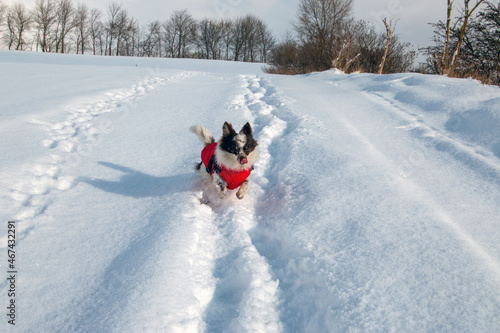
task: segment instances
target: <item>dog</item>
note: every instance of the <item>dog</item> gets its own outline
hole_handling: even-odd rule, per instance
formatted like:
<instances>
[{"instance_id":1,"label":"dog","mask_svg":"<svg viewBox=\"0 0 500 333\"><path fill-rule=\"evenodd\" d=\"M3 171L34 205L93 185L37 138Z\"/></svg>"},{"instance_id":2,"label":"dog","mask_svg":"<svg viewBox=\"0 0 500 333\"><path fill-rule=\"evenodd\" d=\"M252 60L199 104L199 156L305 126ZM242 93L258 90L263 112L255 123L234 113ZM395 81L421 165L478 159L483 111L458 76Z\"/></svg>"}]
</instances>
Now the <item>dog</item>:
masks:
<instances>
[{"instance_id":1,"label":"dog","mask_svg":"<svg viewBox=\"0 0 500 333\"><path fill-rule=\"evenodd\" d=\"M222 128L222 136L217 143L208 129L200 125L190 127L190 131L196 135L202 143L204 147L201 153L201 162L197 164L195 168L200 174L203 180L207 186L213 184L218 192L220 198L222 199L227 195L228 191L238 189L236 193L237 198L242 200L248 188L248 178L258 158L258 142L254 139L251 125L247 122L238 133L233 129L232 124L225 122Z\"/></svg>"}]
</instances>

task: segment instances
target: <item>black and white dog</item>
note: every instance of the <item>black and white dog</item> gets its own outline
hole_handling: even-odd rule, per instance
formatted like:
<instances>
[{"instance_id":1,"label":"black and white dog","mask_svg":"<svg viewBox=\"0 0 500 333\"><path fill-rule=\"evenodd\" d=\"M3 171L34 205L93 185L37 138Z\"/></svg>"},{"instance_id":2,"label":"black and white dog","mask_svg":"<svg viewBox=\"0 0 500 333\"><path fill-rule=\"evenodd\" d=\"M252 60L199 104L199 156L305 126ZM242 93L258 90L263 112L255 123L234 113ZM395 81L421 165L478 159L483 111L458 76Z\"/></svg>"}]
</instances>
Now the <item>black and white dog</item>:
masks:
<instances>
[{"instance_id":1,"label":"black and white dog","mask_svg":"<svg viewBox=\"0 0 500 333\"><path fill-rule=\"evenodd\" d=\"M202 162L199 163L196 168L207 185L212 184L215 186L221 199L225 197L228 189L233 190L239 188L236 195L241 200L244 196L248 187L248 178L258 157L257 141L253 137L251 125L247 123L242 127L239 133L235 131L230 123L225 122L223 126L223 134L217 143L208 129L200 125L190 127L190 131L197 135L200 141L204 144L204 148L201 153Z\"/></svg>"}]
</instances>

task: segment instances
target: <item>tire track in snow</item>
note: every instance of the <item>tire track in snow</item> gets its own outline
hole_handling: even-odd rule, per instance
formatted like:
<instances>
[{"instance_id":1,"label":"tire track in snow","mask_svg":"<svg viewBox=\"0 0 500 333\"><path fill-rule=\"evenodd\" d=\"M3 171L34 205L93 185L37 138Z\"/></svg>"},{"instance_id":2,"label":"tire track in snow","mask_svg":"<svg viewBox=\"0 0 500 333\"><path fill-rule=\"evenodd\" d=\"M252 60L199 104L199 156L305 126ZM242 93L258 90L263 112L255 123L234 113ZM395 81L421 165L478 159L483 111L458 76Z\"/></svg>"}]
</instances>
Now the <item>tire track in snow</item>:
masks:
<instances>
[{"instance_id":1,"label":"tire track in snow","mask_svg":"<svg viewBox=\"0 0 500 333\"><path fill-rule=\"evenodd\" d=\"M500 262L483 247L460 224L454 213L447 210L430 195L422 184L418 183L407 176L403 175L401 165L393 160L380 149L350 121L339 113L335 113L339 121L354 137L366 146L370 154L387 166L386 179L400 191L413 198L432 212L436 219L445 226L466 249L482 262L493 275L494 280L498 283L500 274ZM421 121L409 110L396 101L371 91L364 92L364 97L371 101L370 104L380 105L382 109L387 110L398 118L410 124L397 129L413 131L419 139L428 140L424 146L435 145L437 149L448 153L460 162L490 176L488 180L494 182L498 182L500 171L500 167L493 158L480 154L474 149L443 133L427 125ZM426 158L424 153L415 155L415 160L419 163ZM348 93L358 93L359 91L348 89ZM327 85L332 82L322 81Z\"/></svg>"},{"instance_id":2,"label":"tire track in snow","mask_svg":"<svg viewBox=\"0 0 500 333\"><path fill-rule=\"evenodd\" d=\"M279 303L278 292L279 281L275 280L265 257L261 256L251 237L251 230L257 228L256 207L255 196L262 192L262 186L269 182L265 177L266 170L269 166L270 158L269 147L273 140L280 136L286 128L286 122L273 115L274 107L264 101L268 91L261 86L259 78L252 76L241 76L245 91L243 95L238 96L233 102L235 108L243 110L254 125L254 133L259 143L260 158L251 177L250 189L246 197L238 202L231 190L226 199L221 202L216 199L209 205L217 215L215 222L222 236L215 264L214 276L218 280L212 300L205 311L204 318L207 332L278 332L282 331L283 326L280 320L278 308Z\"/></svg>"},{"instance_id":3,"label":"tire track in snow","mask_svg":"<svg viewBox=\"0 0 500 333\"><path fill-rule=\"evenodd\" d=\"M439 220L451 230L464 245L468 248L492 270L497 277L500 276L500 265L479 243L474 240L472 236L457 223L453 214L447 211L436 202L432 198L422 186L408 178L402 178L397 183L401 191L415 198L415 201L419 202L429 208ZM345 119L340 120L347 129L369 148L371 152L387 165L389 170L393 169L396 174L397 167L393 165L389 158L369 141L357 128Z\"/></svg>"},{"instance_id":4,"label":"tire track in snow","mask_svg":"<svg viewBox=\"0 0 500 333\"><path fill-rule=\"evenodd\" d=\"M239 205L235 202L226 201L223 205L211 207L218 217L214 221L221 235L218 245L213 275L217 280L213 296L204 313L203 318L206 325L206 332L280 332L281 326L277 310L277 294L279 282L273 279L266 261L256 249L248 232L255 226L255 212L252 205ZM246 199L250 199L247 194Z\"/></svg>"},{"instance_id":5,"label":"tire track in snow","mask_svg":"<svg viewBox=\"0 0 500 333\"><path fill-rule=\"evenodd\" d=\"M276 307L281 325L281 331L287 332L308 331L327 331L334 326L334 308L337 296L333 295L322 274L328 274L315 257L310 244L303 244L278 226L274 219L287 219L287 202L290 195L289 185L280 181L280 171L289 163L290 145L296 144L293 133L297 131L307 131L310 126L321 128L322 124L312 117L298 115L288 110L286 105L289 100L287 96L281 96L279 91L264 78L253 76L242 76L247 92L244 96L240 96L235 102L239 108L247 112L255 125L254 129L259 145L261 155L252 179L252 185L257 184L257 202L253 203L254 227L248 230L252 244L266 263L271 276L279 282L277 294L278 300Z\"/></svg>"},{"instance_id":6,"label":"tire track in snow","mask_svg":"<svg viewBox=\"0 0 500 333\"><path fill-rule=\"evenodd\" d=\"M105 93L94 102L74 107L69 105L68 110L69 114L65 120L53 123L33 119L31 123L41 126L47 130L49 136L40 143L49 150L47 156L31 163L20 167L12 178L19 180L13 185L5 186L6 191L3 195L5 199L10 201L13 208L13 214L10 218L17 221L21 221L18 228L18 240L23 239L34 227L28 221L44 213L51 203L49 194L55 191L66 191L75 185L76 179L65 174L65 170L80 163L83 159L91 154L93 149L102 143L103 137L113 131L113 121L106 119L100 119L103 115L119 112L121 117L126 117L128 112L133 109L135 102L157 89L168 82L175 82L195 74L191 72L183 72L168 76L161 76L153 72L148 77L129 88L114 90ZM6 247L6 237L1 237L0 242L0 248Z\"/></svg>"},{"instance_id":7,"label":"tire track in snow","mask_svg":"<svg viewBox=\"0 0 500 333\"><path fill-rule=\"evenodd\" d=\"M287 109L287 103L293 100L286 96L281 96L279 91L264 79L253 76L243 77L250 92L245 97L246 106L251 112L255 124L260 147L263 152L259 163L256 167L256 176L254 181L259 184L258 202L255 207L258 224L248 232L253 244L269 265L272 276L279 281L279 303L277 308L284 332L326 332L336 327L334 307L338 299L331 291L324 277L330 274L315 257L311 244L304 244L280 228L274 219L287 219L287 202L290 196L289 185L281 181L280 171L290 162L290 147L297 143L294 139L294 133L303 131L307 132L312 127L321 129L323 124L316 119L306 115L299 115Z\"/></svg>"},{"instance_id":8,"label":"tire track in snow","mask_svg":"<svg viewBox=\"0 0 500 333\"><path fill-rule=\"evenodd\" d=\"M484 155L478 152L477 148L466 145L438 130L428 126L409 110L401 104L382 95L370 91L368 97L383 105L398 117L410 124L400 128L417 133L418 137L427 140L432 140L428 144L434 145L438 150L446 152L465 165L474 168L481 176L488 175L489 181L498 183L500 176L500 166L496 162L496 158L492 158ZM470 234L457 223L455 218L451 212L448 212L437 203L433 201L424 188L409 179L401 179L403 189L412 188L411 194L431 209L440 221L450 229L462 242L468 248L490 268L498 278L500 275L500 263L491 256L486 249L481 246ZM362 136L359 132L357 135Z\"/></svg>"},{"instance_id":9,"label":"tire track in snow","mask_svg":"<svg viewBox=\"0 0 500 333\"><path fill-rule=\"evenodd\" d=\"M409 123L409 124L401 128L417 133L419 137L429 141L429 143L435 146L438 150L446 152L462 163L469 166L478 171L478 173L489 176L490 180L498 183L500 178L500 166L496 157L486 156L481 152L481 148L467 145L448 135L438 130L427 125L408 109L399 103L380 94L373 92L368 92L368 97L373 99L377 103L384 105L398 117Z\"/></svg>"},{"instance_id":10,"label":"tire track in snow","mask_svg":"<svg viewBox=\"0 0 500 333\"><path fill-rule=\"evenodd\" d=\"M453 213L448 211L432 198L432 197L422 185L407 177L400 177L393 185L397 186L399 190L407 195L412 197L431 211L438 221L448 228L463 245L467 249L483 262L486 268L490 270L493 274L494 279L498 284L500 273L500 263L463 228L457 220ZM421 128L422 138L431 137L439 143L444 141L452 148L452 154L464 154L477 161L477 163L484 163L484 168L490 168L492 173L497 173L498 166L489 160L472 151L462 144L425 125L412 116L410 111L405 111L397 105L395 101L389 100L376 94L370 93L368 97L400 117L411 123L410 129L417 128ZM354 136L367 147L371 154L386 165L388 171L395 175L399 174L399 168L384 152L377 147L353 124L347 119L341 115L337 114L340 123ZM499 179L496 175L494 179Z\"/></svg>"}]
</instances>

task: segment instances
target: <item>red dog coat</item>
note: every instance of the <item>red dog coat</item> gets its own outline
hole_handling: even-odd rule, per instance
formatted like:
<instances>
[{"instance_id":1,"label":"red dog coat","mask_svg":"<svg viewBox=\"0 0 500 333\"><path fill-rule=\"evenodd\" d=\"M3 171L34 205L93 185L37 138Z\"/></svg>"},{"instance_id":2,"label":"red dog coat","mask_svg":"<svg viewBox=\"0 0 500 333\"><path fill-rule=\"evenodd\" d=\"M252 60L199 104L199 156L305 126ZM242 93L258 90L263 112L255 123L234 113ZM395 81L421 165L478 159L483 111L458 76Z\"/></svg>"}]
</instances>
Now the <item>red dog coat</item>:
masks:
<instances>
[{"instance_id":1,"label":"red dog coat","mask_svg":"<svg viewBox=\"0 0 500 333\"><path fill-rule=\"evenodd\" d=\"M215 151L217 146L216 142L207 146L203 149L201 153L201 157L202 161L206 168L207 172L212 176L214 171L218 173L221 178L226 182L228 189L233 190L239 187L249 176L253 168L250 168L240 171L229 169L218 165L215 160Z\"/></svg>"}]
</instances>

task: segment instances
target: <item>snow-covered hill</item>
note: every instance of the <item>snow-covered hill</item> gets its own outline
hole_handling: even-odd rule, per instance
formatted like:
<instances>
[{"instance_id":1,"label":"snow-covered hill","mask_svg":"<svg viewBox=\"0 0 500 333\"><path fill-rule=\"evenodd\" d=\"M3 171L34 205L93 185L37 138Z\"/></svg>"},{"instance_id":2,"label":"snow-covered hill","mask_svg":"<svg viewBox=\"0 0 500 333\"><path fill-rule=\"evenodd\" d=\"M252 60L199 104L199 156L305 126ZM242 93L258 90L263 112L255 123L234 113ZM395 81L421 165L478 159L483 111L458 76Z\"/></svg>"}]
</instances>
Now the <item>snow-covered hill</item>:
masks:
<instances>
[{"instance_id":1,"label":"snow-covered hill","mask_svg":"<svg viewBox=\"0 0 500 333\"><path fill-rule=\"evenodd\" d=\"M0 331L15 329L26 332L487 332L500 332L500 89L472 81L414 74L383 75L346 75L333 71L293 77L263 74L261 65L193 60L115 58L4 52L0 52L0 230L0 305L4 310ZM188 130L191 125L202 124L219 137L224 120L238 127L249 121L259 142L260 156L246 197L240 201L233 195L222 201L214 199L208 204L199 203L205 189L191 167L198 161L202 146ZM15 221L16 234L14 271L8 261L8 221ZM8 323L10 300L15 299L15 328ZM15 296L8 297L13 273Z\"/></svg>"}]
</instances>

